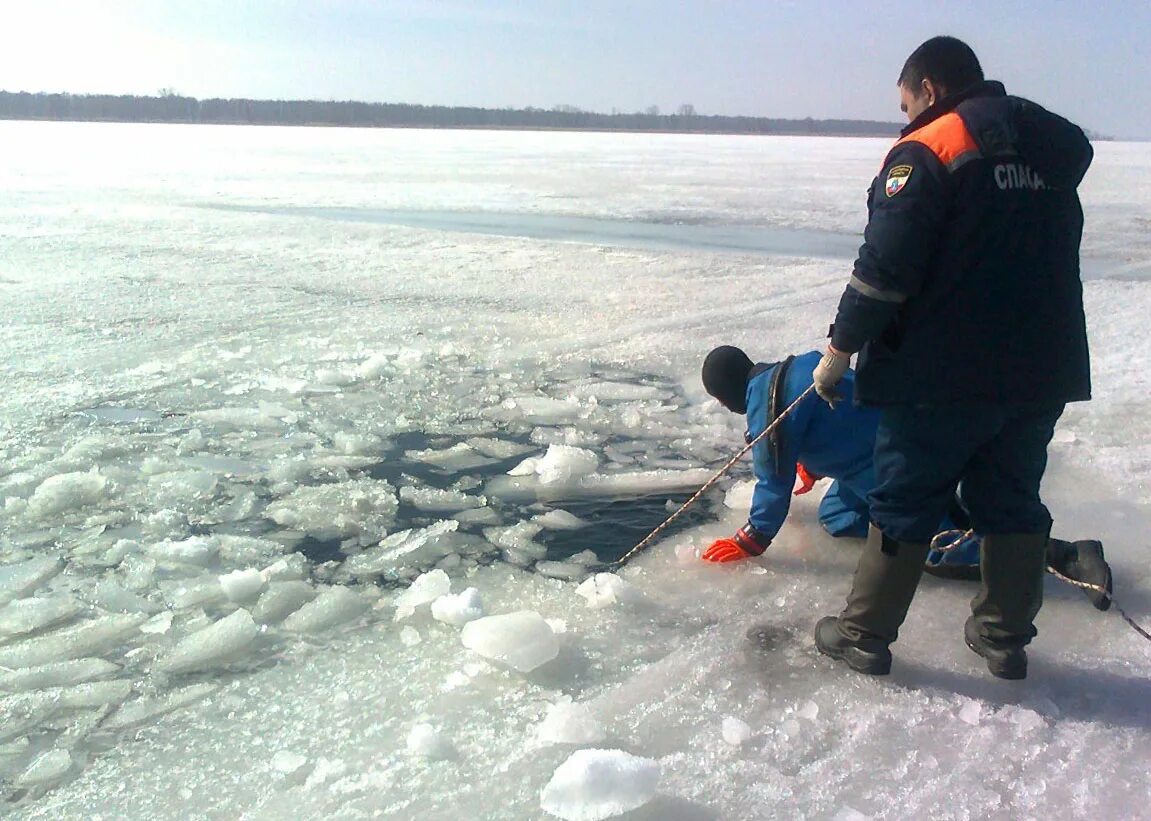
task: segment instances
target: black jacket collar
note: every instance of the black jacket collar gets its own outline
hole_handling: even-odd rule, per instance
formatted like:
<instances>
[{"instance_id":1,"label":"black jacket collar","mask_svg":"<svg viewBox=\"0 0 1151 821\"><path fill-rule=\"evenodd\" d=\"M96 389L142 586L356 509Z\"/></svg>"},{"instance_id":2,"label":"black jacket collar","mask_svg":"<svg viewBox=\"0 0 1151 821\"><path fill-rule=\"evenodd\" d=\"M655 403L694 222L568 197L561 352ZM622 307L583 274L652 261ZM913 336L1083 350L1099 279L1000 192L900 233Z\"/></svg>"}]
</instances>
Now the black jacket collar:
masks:
<instances>
[{"instance_id":1,"label":"black jacket collar","mask_svg":"<svg viewBox=\"0 0 1151 821\"><path fill-rule=\"evenodd\" d=\"M923 112L901 131L900 136L905 137L953 110L966 100L977 97L1002 97L1007 95L1003 84L997 81L982 81L960 92L942 98Z\"/></svg>"}]
</instances>

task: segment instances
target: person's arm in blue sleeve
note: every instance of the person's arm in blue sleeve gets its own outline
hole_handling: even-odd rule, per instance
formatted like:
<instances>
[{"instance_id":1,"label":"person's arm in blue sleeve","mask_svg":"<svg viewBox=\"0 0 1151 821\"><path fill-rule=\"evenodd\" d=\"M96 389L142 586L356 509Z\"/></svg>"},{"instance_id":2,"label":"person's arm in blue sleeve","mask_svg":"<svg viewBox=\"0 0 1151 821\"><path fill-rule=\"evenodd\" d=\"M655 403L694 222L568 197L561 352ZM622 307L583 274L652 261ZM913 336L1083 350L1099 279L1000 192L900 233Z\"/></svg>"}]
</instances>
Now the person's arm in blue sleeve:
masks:
<instances>
[{"instance_id":1,"label":"person's arm in blue sleeve","mask_svg":"<svg viewBox=\"0 0 1151 821\"><path fill-rule=\"evenodd\" d=\"M869 206L870 217L852 276L840 300L830 346L840 353L852 354L880 335L896 316L903 303L920 291L941 235L950 201L950 183L947 170L933 152L922 144L912 141L897 146L891 153L872 191Z\"/></svg>"},{"instance_id":2,"label":"person's arm in blue sleeve","mask_svg":"<svg viewBox=\"0 0 1151 821\"><path fill-rule=\"evenodd\" d=\"M755 469L757 479L749 516L748 528L758 543L767 546L780 530L787 516L796 479L796 467L809 423L813 414L822 410L820 403L810 398L797 406L790 419L783 423L780 465L774 465L765 443L756 446L753 452Z\"/></svg>"}]
</instances>

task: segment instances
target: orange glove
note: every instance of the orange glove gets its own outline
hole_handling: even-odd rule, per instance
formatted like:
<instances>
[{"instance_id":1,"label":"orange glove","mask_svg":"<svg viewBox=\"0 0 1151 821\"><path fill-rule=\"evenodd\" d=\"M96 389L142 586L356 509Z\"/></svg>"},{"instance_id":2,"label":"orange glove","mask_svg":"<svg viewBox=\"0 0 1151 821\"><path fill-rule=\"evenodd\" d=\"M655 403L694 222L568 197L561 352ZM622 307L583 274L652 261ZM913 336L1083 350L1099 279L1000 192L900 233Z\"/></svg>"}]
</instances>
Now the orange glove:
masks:
<instances>
[{"instance_id":1,"label":"orange glove","mask_svg":"<svg viewBox=\"0 0 1151 821\"><path fill-rule=\"evenodd\" d=\"M803 495L809 492L813 489L815 483L824 477L811 473L801 464L797 463L797 475L801 483L801 487L793 491L793 495Z\"/></svg>"},{"instance_id":2,"label":"orange glove","mask_svg":"<svg viewBox=\"0 0 1151 821\"><path fill-rule=\"evenodd\" d=\"M709 562L722 563L737 561L762 554L770 544L770 539L765 539L749 524L738 530L733 538L720 539L713 542L702 555L702 559Z\"/></svg>"},{"instance_id":3,"label":"orange glove","mask_svg":"<svg viewBox=\"0 0 1151 821\"><path fill-rule=\"evenodd\" d=\"M717 563L725 563L743 560L750 556L732 539L724 538L713 542L703 554L701 558L705 561Z\"/></svg>"}]
</instances>

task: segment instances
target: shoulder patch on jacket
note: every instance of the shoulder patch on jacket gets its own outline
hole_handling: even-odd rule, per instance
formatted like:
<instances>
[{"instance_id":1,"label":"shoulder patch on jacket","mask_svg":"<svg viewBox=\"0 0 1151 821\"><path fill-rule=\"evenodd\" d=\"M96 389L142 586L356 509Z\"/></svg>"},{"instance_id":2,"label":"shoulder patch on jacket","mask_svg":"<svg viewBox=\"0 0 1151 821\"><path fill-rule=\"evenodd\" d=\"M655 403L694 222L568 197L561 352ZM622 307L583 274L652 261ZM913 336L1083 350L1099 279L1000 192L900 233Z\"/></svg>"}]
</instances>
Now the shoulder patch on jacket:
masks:
<instances>
[{"instance_id":1,"label":"shoulder patch on jacket","mask_svg":"<svg viewBox=\"0 0 1151 821\"><path fill-rule=\"evenodd\" d=\"M888 174L885 185L886 197L892 197L900 192L907 183L913 170L911 165L902 164L892 167Z\"/></svg>"}]
</instances>

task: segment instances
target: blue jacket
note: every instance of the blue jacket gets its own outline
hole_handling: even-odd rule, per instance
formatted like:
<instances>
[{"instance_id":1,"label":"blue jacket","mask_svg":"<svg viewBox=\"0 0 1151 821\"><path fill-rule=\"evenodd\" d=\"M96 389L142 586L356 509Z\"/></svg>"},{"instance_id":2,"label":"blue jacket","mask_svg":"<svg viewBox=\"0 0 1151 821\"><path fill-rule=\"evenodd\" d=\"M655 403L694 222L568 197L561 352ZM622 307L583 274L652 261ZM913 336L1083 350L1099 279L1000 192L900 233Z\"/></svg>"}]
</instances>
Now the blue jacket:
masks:
<instances>
[{"instance_id":1,"label":"blue jacket","mask_svg":"<svg viewBox=\"0 0 1151 821\"><path fill-rule=\"evenodd\" d=\"M1027 100L1007 95L1001 83L987 82L939 101L909 125L888 155L869 193L869 220L854 271L840 302L831 342L839 351L859 352L856 400L873 405L968 402L1070 402L1090 398L1089 363L1079 264L1083 216L1076 190L1092 160L1092 148L1079 127Z\"/></svg>"},{"instance_id":2,"label":"blue jacket","mask_svg":"<svg viewBox=\"0 0 1151 821\"><path fill-rule=\"evenodd\" d=\"M774 435L757 444L752 452L756 483L748 522L763 540L774 539L786 519L796 479L796 465L801 462L809 472L835 480L822 499L819 510L820 523L832 536L866 537L869 521L867 497L875 485L873 454L879 411L852 403L856 375L849 369L839 386L845 398L834 410L812 393L781 424ZM773 419L799 397L812 382L812 373L823 354L815 350L781 363L755 366L747 390L748 442L760 434ZM928 563L978 563L978 539L973 539L969 545L942 556L933 552ZM949 521L942 522L941 530L954 528ZM772 403L773 384L778 395Z\"/></svg>"}]
</instances>

